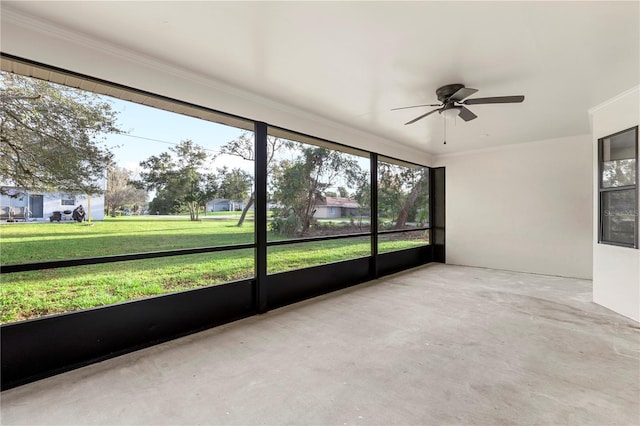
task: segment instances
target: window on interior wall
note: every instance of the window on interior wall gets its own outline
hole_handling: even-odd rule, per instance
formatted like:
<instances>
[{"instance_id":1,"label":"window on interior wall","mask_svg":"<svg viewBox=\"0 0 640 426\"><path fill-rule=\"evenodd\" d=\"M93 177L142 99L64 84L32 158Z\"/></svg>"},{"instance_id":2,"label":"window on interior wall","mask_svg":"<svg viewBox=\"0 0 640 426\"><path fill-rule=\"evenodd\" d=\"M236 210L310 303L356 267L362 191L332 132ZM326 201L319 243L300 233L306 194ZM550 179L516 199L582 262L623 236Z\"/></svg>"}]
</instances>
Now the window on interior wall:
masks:
<instances>
[{"instance_id":1,"label":"window on interior wall","mask_svg":"<svg viewBox=\"0 0 640 426\"><path fill-rule=\"evenodd\" d=\"M378 166L378 229L380 234L378 238L378 251L381 253L414 247L429 244L429 168L385 157L379 157Z\"/></svg>"},{"instance_id":2,"label":"window on interior wall","mask_svg":"<svg viewBox=\"0 0 640 426\"><path fill-rule=\"evenodd\" d=\"M638 127L635 127L598 140L599 160L599 243L608 244L638 248Z\"/></svg>"}]
</instances>

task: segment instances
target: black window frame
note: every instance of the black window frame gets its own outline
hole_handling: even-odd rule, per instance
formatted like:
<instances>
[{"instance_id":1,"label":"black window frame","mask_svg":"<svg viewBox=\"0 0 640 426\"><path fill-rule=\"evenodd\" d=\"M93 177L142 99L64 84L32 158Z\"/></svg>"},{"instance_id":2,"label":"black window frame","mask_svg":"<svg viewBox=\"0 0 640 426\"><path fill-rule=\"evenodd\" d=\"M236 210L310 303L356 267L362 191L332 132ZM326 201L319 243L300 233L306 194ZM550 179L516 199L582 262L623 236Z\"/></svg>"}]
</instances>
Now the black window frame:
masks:
<instances>
[{"instance_id":1,"label":"black window frame","mask_svg":"<svg viewBox=\"0 0 640 426\"><path fill-rule=\"evenodd\" d=\"M640 156L638 150L638 126L634 126L624 130L608 135L598 139L598 230L598 243L600 244L639 249L639 219L638 204L639 194L638 190L639 184L639 171L638 169ZM632 185L628 185L613 187L603 187L603 146L605 140L630 131L634 131L635 167L635 183ZM605 239L604 232L604 219L605 215L603 210L604 206L603 200L604 194L610 193L633 190L634 198L634 239L634 243L627 243Z\"/></svg>"},{"instance_id":2,"label":"black window frame","mask_svg":"<svg viewBox=\"0 0 640 426\"><path fill-rule=\"evenodd\" d=\"M92 91L151 106L253 131L255 156L255 222L253 243L180 249L5 265L0 265L0 274L77 266L246 249L254 249L254 277L92 308L49 315L0 325L0 357L2 361L0 376L0 391L189 334L258 314L286 305L432 262L444 262L444 167L434 168L418 163L411 164L429 169L429 227L424 228L431 236L427 245L385 253L378 253L378 228L374 226L364 233L273 241L267 241L267 159L266 139L270 128L369 154L371 187L371 223L377 223L377 170L378 156L376 152L323 139L247 117L242 117L176 99L130 87L0 52L3 71L5 64L16 68L5 71L56 82L50 76L77 79L109 92ZM352 238L369 237L371 241L370 256L356 258L267 275L267 248L305 242ZM27 74L31 66L40 74ZM405 160L385 156L383 157L409 163ZM393 232L416 231L412 229Z\"/></svg>"}]
</instances>

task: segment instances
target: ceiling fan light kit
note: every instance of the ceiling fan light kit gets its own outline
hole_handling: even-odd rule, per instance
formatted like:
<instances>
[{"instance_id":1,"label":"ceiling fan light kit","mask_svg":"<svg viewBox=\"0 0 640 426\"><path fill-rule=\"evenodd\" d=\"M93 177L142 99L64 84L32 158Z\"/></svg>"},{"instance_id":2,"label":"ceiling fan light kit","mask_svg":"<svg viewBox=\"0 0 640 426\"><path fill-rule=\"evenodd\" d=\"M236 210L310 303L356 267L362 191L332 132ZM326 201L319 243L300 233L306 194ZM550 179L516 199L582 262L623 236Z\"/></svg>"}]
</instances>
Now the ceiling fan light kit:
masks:
<instances>
[{"instance_id":1,"label":"ceiling fan light kit","mask_svg":"<svg viewBox=\"0 0 640 426\"><path fill-rule=\"evenodd\" d=\"M455 107L438 112L445 117L444 118L446 119L454 119L459 116L460 112L459 108Z\"/></svg>"}]
</instances>

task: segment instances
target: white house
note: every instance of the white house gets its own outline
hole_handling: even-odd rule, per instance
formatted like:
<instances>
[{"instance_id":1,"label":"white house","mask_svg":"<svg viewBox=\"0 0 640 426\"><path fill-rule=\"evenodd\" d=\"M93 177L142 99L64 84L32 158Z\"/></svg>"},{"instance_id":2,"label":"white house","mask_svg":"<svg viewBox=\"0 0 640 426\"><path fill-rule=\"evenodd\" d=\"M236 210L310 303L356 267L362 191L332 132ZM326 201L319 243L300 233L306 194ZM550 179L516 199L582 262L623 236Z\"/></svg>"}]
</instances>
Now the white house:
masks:
<instances>
[{"instance_id":1,"label":"white house","mask_svg":"<svg viewBox=\"0 0 640 426\"><path fill-rule=\"evenodd\" d=\"M213 199L206 203L205 207L207 212L233 211L239 211L243 210L246 204L245 201L241 200L217 199Z\"/></svg>"},{"instance_id":2,"label":"white house","mask_svg":"<svg viewBox=\"0 0 640 426\"><path fill-rule=\"evenodd\" d=\"M344 218L350 215L356 216L360 214L359 209L360 205L354 200L343 197L331 197L327 196L320 200L316 204L316 210L314 217L319 219L340 218Z\"/></svg>"},{"instance_id":3,"label":"white house","mask_svg":"<svg viewBox=\"0 0 640 426\"><path fill-rule=\"evenodd\" d=\"M0 221L48 221L55 211L62 212L62 218L71 220L71 214L66 212L70 212L81 204L92 220L104 220L104 195L91 195L90 200L88 194L71 194L60 192L29 191L14 187L5 187L7 194L0 195Z\"/></svg>"}]
</instances>

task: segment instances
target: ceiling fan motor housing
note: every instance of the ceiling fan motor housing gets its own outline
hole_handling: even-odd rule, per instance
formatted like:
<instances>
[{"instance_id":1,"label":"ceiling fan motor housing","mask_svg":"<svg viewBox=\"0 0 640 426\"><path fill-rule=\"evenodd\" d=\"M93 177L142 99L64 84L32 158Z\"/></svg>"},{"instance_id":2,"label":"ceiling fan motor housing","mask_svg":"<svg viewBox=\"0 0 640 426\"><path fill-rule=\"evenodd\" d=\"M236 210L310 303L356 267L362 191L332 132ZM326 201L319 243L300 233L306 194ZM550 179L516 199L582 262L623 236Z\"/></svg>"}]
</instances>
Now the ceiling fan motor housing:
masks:
<instances>
[{"instance_id":1,"label":"ceiling fan motor housing","mask_svg":"<svg viewBox=\"0 0 640 426\"><path fill-rule=\"evenodd\" d=\"M452 84L446 85L441 87L436 90L436 94L438 99L441 103L446 103L447 99L449 98L460 89L466 86L462 84Z\"/></svg>"}]
</instances>

